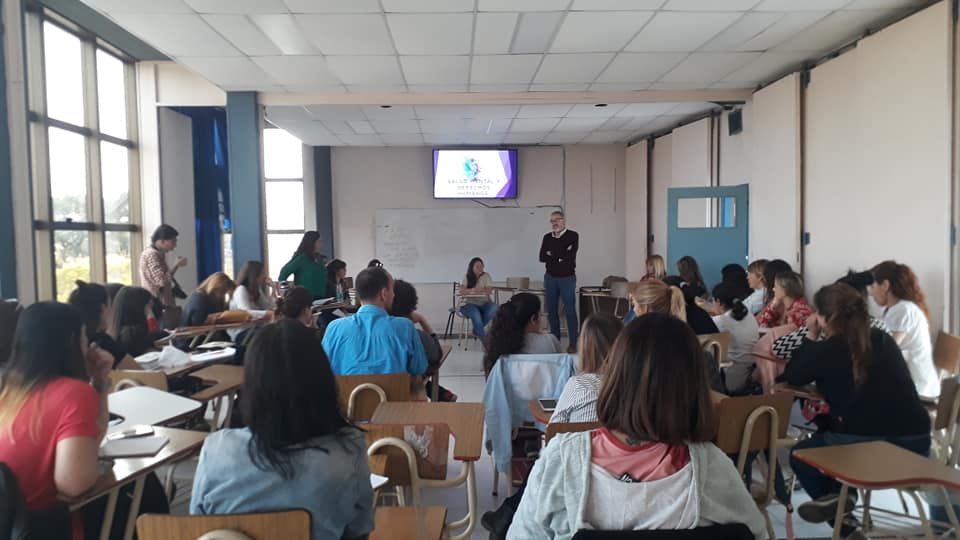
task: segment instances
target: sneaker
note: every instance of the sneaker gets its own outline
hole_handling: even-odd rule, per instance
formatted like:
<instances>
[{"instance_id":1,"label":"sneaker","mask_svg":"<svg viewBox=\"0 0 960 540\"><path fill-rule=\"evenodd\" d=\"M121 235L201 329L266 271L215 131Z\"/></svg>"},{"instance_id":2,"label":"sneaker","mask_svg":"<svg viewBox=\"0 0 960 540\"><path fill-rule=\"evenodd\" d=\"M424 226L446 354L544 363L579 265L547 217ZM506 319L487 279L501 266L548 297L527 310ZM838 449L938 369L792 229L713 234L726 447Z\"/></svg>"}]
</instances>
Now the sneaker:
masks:
<instances>
[{"instance_id":1,"label":"sneaker","mask_svg":"<svg viewBox=\"0 0 960 540\"><path fill-rule=\"evenodd\" d=\"M439 390L438 396L439 402L456 402L458 398L456 394L445 388L441 386Z\"/></svg>"},{"instance_id":2,"label":"sneaker","mask_svg":"<svg viewBox=\"0 0 960 540\"><path fill-rule=\"evenodd\" d=\"M836 514L839 496L838 494L830 494L802 504L798 507L797 511L801 518L808 522L815 523L822 523L834 519ZM856 497L852 494L848 494L844 507L844 514L848 514L853 511L856 501Z\"/></svg>"},{"instance_id":3,"label":"sneaker","mask_svg":"<svg viewBox=\"0 0 960 540\"><path fill-rule=\"evenodd\" d=\"M502 505L494 511L485 512L482 516L480 521L482 526L491 533L490 538L505 538L507 532L513 520L514 510L506 505Z\"/></svg>"}]
</instances>

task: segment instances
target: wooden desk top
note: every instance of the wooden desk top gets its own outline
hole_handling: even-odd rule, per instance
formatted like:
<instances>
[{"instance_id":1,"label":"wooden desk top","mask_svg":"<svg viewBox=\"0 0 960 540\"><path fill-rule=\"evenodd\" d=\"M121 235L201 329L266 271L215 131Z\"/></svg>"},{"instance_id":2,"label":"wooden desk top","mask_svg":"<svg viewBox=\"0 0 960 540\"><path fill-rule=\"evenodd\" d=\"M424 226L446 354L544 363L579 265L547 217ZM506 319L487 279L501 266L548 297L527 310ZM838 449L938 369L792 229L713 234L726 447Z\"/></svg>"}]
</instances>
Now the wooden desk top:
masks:
<instances>
[{"instance_id":1,"label":"wooden desk top","mask_svg":"<svg viewBox=\"0 0 960 540\"><path fill-rule=\"evenodd\" d=\"M371 417L371 423L382 424L418 424L439 423L446 424L455 437L454 458L460 461L476 461L481 457L483 445L484 409L483 403L385 402L379 405Z\"/></svg>"},{"instance_id":2,"label":"wooden desk top","mask_svg":"<svg viewBox=\"0 0 960 540\"><path fill-rule=\"evenodd\" d=\"M528 409L537 421L543 424L549 424L552 416L552 412L545 411L537 399L528 401Z\"/></svg>"},{"instance_id":3,"label":"wooden desk top","mask_svg":"<svg viewBox=\"0 0 960 540\"><path fill-rule=\"evenodd\" d=\"M827 475L857 487L881 489L913 485L940 485L952 489L960 489L960 470L951 468L887 442L877 441L873 442L799 450L793 453L798 459L812 466Z\"/></svg>"},{"instance_id":4,"label":"wooden desk top","mask_svg":"<svg viewBox=\"0 0 960 540\"><path fill-rule=\"evenodd\" d=\"M725 394L711 390L710 391L710 396L711 402L715 407L719 405L721 401L728 398L729 396Z\"/></svg>"},{"instance_id":5,"label":"wooden desk top","mask_svg":"<svg viewBox=\"0 0 960 540\"><path fill-rule=\"evenodd\" d=\"M195 372L194 376L206 381L215 383L214 386L205 389L190 396L191 398L202 402L206 402L236 390L242 386L244 379L244 369L242 366L226 365L212 365L204 368Z\"/></svg>"},{"instance_id":6,"label":"wooden desk top","mask_svg":"<svg viewBox=\"0 0 960 540\"><path fill-rule=\"evenodd\" d=\"M447 511L445 507L432 507L377 507L375 515L375 528L369 536L369 540L439 540L444 528Z\"/></svg>"},{"instance_id":7,"label":"wooden desk top","mask_svg":"<svg viewBox=\"0 0 960 540\"><path fill-rule=\"evenodd\" d=\"M209 433L205 432L159 427L154 427L154 435L168 437L169 441L155 456L132 458L121 458L115 459L112 469L101 475L91 490L79 497L71 499L64 499L73 510L91 501L108 493L115 488L153 471L164 464L181 460L199 450Z\"/></svg>"}]
</instances>

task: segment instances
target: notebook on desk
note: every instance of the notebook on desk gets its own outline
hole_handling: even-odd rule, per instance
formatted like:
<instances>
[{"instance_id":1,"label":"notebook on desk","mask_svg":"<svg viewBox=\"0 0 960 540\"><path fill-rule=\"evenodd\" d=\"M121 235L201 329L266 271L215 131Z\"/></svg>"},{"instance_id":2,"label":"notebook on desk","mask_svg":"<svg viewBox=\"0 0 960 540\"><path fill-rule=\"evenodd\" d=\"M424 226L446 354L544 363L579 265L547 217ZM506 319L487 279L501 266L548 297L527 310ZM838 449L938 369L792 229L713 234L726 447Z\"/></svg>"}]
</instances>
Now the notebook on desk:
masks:
<instances>
[{"instance_id":1,"label":"notebook on desk","mask_svg":"<svg viewBox=\"0 0 960 540\"><path fill-rule=\"evenodd\" d=\"M169 441L168 437L156 436L151 437L140 437L121 439L109 441L100 448L99 455L102 458L114 458L147 457L156 455Z\"/></svg>"}]
</instances>

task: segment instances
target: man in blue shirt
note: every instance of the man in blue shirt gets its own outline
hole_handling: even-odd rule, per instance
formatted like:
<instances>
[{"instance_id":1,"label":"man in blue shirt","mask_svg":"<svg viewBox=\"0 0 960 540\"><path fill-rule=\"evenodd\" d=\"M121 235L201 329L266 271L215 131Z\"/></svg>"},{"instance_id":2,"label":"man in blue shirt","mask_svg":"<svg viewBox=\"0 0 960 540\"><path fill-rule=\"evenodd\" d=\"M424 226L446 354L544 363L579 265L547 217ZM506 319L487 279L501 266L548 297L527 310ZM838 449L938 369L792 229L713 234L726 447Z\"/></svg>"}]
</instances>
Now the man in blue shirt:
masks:
<instances>
[{"instance_id":1,"label":"man in blue shirt","mask_svg":"<svg viewBox=\"0 0 960 540\"><path fill-rule=\"evenodd\" d=\"M394 295L394 279L382 267L366 268L358 274L354 284L362 306L354 316L334 320L327 328L322 343L335 375L389 374L405 372L415 376L423 374L427 368L427 358L421 341L413 322L407 318L391 317L387 312L392 306Z\"/></svg>"}]
</instances>

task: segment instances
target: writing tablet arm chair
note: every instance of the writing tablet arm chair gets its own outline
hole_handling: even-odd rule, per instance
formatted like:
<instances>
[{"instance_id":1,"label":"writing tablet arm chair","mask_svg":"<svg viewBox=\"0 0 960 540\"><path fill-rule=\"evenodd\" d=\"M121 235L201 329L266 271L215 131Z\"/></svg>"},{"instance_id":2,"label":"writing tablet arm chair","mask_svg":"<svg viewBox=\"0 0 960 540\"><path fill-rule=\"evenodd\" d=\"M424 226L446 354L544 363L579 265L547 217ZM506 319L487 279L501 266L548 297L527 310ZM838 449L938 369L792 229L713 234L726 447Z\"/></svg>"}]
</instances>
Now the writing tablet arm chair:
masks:
<instances>
[{"instance_id":1,"label":"writing tablet arm chair","mask_svg":"<svg viewBox=\"0 0 960 540\"><path fill-rule=\"evenodd\" d=\"M754 540L753 534L745 524L724 524L678 530L613 531L587 530L580 530L574 535L573 540Z\"/></svg>"},{"instance_id":2,"label":"writing tablet arm chair","mask_svg":"<svg viewBox=\"0 0 960 540\"><path fill-rule=\"evenodd\" d=\"M151 514L142 515L137 520L137 536L142 540L198 540L202 538L218 539L237 538L249 538L253 540L266 540L276 538L282 538L286 540L311 540L311 515L304 509L272 512L223 515L198 515L182 516ZM240 537L223 535L224 530ZM213 531L221 534L216 536L212 535Z\"/></svg>"},{"instance_id":3,"label":"writing tablet arm chair","mask_svg":"<svg viewBox=\"0 0 960 540\"><path fill-rule=\"evenodd\" d=\"M413 381L408 373L394 373L392 374L357 375L336 375L340 404L349 419L355 422L364 422L369 421L379 404L386 401L410 401L412 397L411 385Z\"/></svg>"},{"instance_id":4,"label":"writing tablet arm chair","mask_svg":"<svg viewBox=\"0 0 960 540\"><path fill-rule=\"evenodd\" d=\"M601 426L599 422L555 422L547 425L547 429L545 435L545 443L548 444L553 437L561 433L568 433L590 431L597 429Z\"/></svg>"},{"instance_id":5,"label":"writing tablet arm chair","mask_svg":"<svg viewBox=\"0 0 960 540\"><path fill-rule=\"evenodd\" d=\"M960 373L960 337L954 336L945 332L939 331L934 347L933 352L934 363L937 368L948 374L956 374Z\"/></svg>"},{"instance_id":6,"label":"writing tablet arm chair","mask_svg":"<svg viewBox=\"0 0 960 540\"><path fill-rule=\"evenodd\" d=\"M347 411L347 417L352 419L354 415L357 397L362 392L367 391L371 391L375 393L379 399L379 403L387 402L387 397L385 391L378 385L371 383L363 383L353 388L348 398Z\"/></svg>"},{"instance_id":7,"label":"writing tablet arm chair","mask_svg":"<svg viewBox=\"0 0 960 540\"><path fill-rule=\"evenodd\" d=\"M168 392L168 383L167 376L161 372L134 370L112 370L109 374L111 382L111 392L115 392L127 388L138 386L145 386Z\"/></svg>"}]
</instances>

